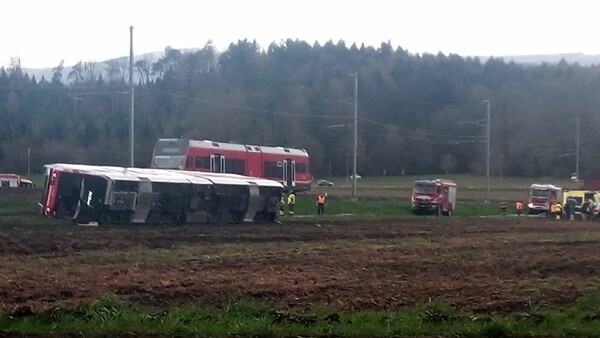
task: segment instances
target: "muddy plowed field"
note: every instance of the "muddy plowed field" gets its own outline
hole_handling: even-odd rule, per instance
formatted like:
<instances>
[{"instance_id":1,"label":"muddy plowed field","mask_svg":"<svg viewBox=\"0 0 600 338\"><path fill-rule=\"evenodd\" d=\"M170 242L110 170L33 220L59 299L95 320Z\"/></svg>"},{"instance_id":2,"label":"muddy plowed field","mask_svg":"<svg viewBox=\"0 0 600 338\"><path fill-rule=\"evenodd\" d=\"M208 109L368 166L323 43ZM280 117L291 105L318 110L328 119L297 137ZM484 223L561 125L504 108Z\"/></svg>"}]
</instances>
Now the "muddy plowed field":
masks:
<instances>
[{"instance_id":1,"label":"muddy plowed field","mask_svg":"<svg viewBox=\"0 0 600 338\"><path fill-rule=\"evenodd\" d=\"M378 222L290 222L282 224L244 225L80 227L76 225L34 226L0 225L0 312L7 313L23 307L41 311L58 306L77 306L91 303L106 295L115 294L124 299L150 305L219 304L232 300L248 298L270 301L284 307L303 308L317 304L331 305L341 309L392 308L419 303L432 299L443 299L461 308L477 311L508 313L521 310L529 304L541 302L558 306L572 303L582 293L600 287L600 223L551 220L521 217L478 219L426 218Z\"/></svg>"}]
</instances>

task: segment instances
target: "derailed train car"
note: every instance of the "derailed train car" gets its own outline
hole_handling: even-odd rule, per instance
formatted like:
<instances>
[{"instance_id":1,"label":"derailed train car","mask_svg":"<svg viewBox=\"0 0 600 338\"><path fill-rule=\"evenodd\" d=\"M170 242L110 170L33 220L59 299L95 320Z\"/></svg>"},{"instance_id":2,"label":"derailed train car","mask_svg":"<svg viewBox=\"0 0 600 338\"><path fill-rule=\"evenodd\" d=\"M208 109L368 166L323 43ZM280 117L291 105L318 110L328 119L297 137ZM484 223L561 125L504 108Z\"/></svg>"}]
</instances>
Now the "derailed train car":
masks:
<instances>
[{"instance_id":1,"label":"derailed train car","mask_svg":"<svg viewBox=\"0 0 600 338\"><path fill-rule=\"evenodd\" d=\"M284 186L275 181L232 174L225 174L194 172L175 170L65 164L52 164L45 166L46 181L43 195L38 207L43 215L73 220L80 223L173 223L177 224L192 223L228 223L262 221L272 221L276 218L279 200Z\"/></svg>"}]
</instances>

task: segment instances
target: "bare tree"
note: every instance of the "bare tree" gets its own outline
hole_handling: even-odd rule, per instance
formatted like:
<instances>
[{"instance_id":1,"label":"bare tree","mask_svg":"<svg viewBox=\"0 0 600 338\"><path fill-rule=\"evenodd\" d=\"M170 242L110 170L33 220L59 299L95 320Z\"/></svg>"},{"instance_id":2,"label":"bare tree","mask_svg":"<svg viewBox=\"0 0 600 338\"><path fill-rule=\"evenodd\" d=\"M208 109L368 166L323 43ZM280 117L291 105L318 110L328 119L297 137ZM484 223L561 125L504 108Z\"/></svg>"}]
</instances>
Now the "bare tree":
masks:
<instances>
[{"instance_id":1,"label":"bare tree","mask_svg":"<svg viewBox=\"0 0 600 338\"><path fill-rule=\"evenodd\" d=\"M205 45L203 49L202 49L196 53L199 57L199 63L200 73L205 73L207 74L216 69L217 61L215 48L212 44L212 40L209 40Z\"/></svg>"},{"instance_id":2,"label":"bare tree","mask_svg":"<svg viewBox=\"0 0 600 338\"><path fill-rule=\"evenodd\" d=\"M11 57L10 59L9 74L19 77L22 75L21 61L19 57Z\"/></svg>"},{"instance_id":3,"label":"bare tree","mask_svg":"<svg viewBox=\"0 0 600 338\"><path fill-rule=\"evenodd\" d=\"M441 158L440 165L445 174L448 174L456 168L457 164L457 159L453 155L446 153Z\"/></svg>"},{"instance_id":4,"label":"bare tree","mask_svg":"<svg viewBox=\"0 0 600 338\"><path fill-rule=\"evenodd\" d=\"M82 61L79 61L78 63L73 66L71 71L68 74L67 78L70 83L75 85L76 86L82 79L83 81L83 65Z\"/></svg>"},{"instance_id":5,"label":"bare tree","mask_svg":"<svg viewBox=\"0 0 600 338\"><path fill-rule=\"evenodd\" d=\"M84 81L91 83L96 81L98 76L98 72L96 69L96 63L94 62L88 62L84 63Z\"/></svg>"},{"instance_id":6,"label":"bare tree","mask_svg":"<svg viewBox=\"0 0 600 338\"><path fill-rule=\"evenodd\" d=\"M64 60L61 60L58 66L54 68L53 69L52 83L57 84L61 84L63 75L62 73L64 69Z\"/></svg>"},{"instance_id":7,"label":"bare tree","mask_svg":"<svg viewBox=\"0 0 600 338\"><path fill-rule=\"evenodd\" d=\"M135 62L135 66L137 70L140 77L140 85L144 85L144 84L149 82L150 73L150 69L147 61L145 60L139 60Z\"/></svg>"},{"instance_id":8,"label":"bare tree","mask_svg":"<svg viewBox=\"0 0 600 338\"><path fill-rule=\"evenodd\" d=\"M106 69L106 75L110 83L121 83L123 82L125 77L124 72L124 68L123 70L122 63L117 59L113 59L111 60L105 61Z\"/></svg>"}]
</instances>

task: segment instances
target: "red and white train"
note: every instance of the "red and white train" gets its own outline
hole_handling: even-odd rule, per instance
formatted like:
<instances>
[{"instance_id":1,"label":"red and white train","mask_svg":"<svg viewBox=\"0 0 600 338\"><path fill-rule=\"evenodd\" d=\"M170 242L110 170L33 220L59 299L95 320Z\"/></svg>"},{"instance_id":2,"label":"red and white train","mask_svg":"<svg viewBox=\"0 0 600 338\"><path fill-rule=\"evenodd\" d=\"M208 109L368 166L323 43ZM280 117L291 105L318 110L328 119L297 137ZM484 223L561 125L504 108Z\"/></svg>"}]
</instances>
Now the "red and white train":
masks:
<instances>
[{"instance_id":1,"label":"red and white train","mask_svg":"<svg viewBox=\"0 0 600 338\"><path fill-rule=\"evenodd\" d=\"M52 164L45 166L46 181L42 198L38 205L39 211L43 215L71 220L81 223L96 223L100 224L121 223L230 223L275 220L283 187L280 183L270 180L231 174L221 174L159 169L114 167L71 164Z\"/></svg>"},{"instance_id":2,"label":"red and white train","mask_svg":"<svg viewBox=\"0 0 600 338\"><path fill-rule=\"evenodd\" d=\"M202 141L183 139L159 139L154 149L151 168L172 169L221 173L230 173L274 180L279 182L287 189L298 191L310 189L312 180L309 168L309 156L306 150L281 147L273 147L216 142L207 140Z\"/></svg>"}]
</instances>

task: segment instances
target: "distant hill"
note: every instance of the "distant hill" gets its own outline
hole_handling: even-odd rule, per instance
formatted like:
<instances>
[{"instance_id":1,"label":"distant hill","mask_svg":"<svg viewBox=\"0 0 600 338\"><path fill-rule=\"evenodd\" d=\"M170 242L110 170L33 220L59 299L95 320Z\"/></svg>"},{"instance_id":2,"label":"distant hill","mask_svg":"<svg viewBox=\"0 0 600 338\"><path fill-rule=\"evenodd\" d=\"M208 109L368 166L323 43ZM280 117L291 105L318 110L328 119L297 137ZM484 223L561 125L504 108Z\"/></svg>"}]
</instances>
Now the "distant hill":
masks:
<instances>
[{"instance_id":1,"label":"distant hill","mask_svg":"<svg viewBox=\"0 0 600 338\"><path fill-rule=\"evenodd\" d=\"M22 70L30 76L35 76L37 81L40 81L43 76L48 81L52 80L53 68L55 67L43 68L24 68ZM165 51L160 51L152 52L136 55L134 57L134 62L140 60L146 60L150 65L158 61L165 55ZM121 60L128 61L129 56L120 56L112 59L101 61L96 61L96 67L99 71L103 71L106 66L105 62L116 60ZM72 70L72 65L64 65L63 78L66 81L67 74ZM197 51L199 48L186 48L178 50L183 53L191 53ZM138 73L134 71L134 82L138 82ZM83 60L81 61L88 62Z\"/></svg>"},{"instance_id":2,"label":"distant hill","mask_svg":"<svg viewBox=\"0 0 600 338\"><path fill-rule=\"evenodd\" d=\"M30 76L35 76L39 82L43 76L48 81L52 80L53 68L55 67L50 67L48 68L23 68L23 71ZM155 63L165 55L164 50L159 52L146 53L134 56L134 62L140 60L146 60L150 64ZM105 62L113 60L119 60L123 59L128 62L128 56L122 56L113 59L95 62L97 66L97 69L101 71L105 69ZM66 80L68 74L72 69L72 65L65 65L63 72L63 80L67 81ZM134 72L134 81L137 81L138 77L137 72ZM192 50L181 50L187 52Z\"/></svg>"},{"instance_id":3,"label":"distant hill","mask_svg":"<svg viewBox=\"0 0 600 338\"><path fill-rule=\"evenodd\" d=\"M582 66L588 66L596 64L600 64L600 55L589 55L581 53L565 53L563 54L551 54L529 55L520 55L494 56L494 58L503 59L508 62L512 61L519 64L528 65L536 65L544 63L553 64L557 64L563 59L570 64L577 63ZM43 76L49 81L52 77L52 68L24 68L23 70L31 76L35 75L38 82ZM157 61L164 56L164 51L147 53L135 56L135 60L146 60L151 64ZM64 77L68 74L71 69L72 65L65 66ZM181 49L182 52L187 53L195 51L197 49ZM490 56L479 56L480 60L484 63ZM103 65L107 60L96 62L100 65L99 69L103 69ZM129 58L126 56L114 58L118 59ZM133 75L137 78L137 73Z\"/></svg>"},{"instance_id":4,"label":"distant hill","mask_svg":"<svg viewBox=\"0 0 600 338\"><path fill-rule=\"evenodd\" d=\"M494 58L501 58L507 61L513 61L520 64L536 65L544 63L553 64L559 63L563 58L567 63L572 64L577 63L582 66L589 66L595 64L600 64L600 55L588 55L581 53L567 53L563 54L518 55L508 56L494 56ZM479 56L483 63L490 57L488 56Z\"/></svg>"}]
</instances>

